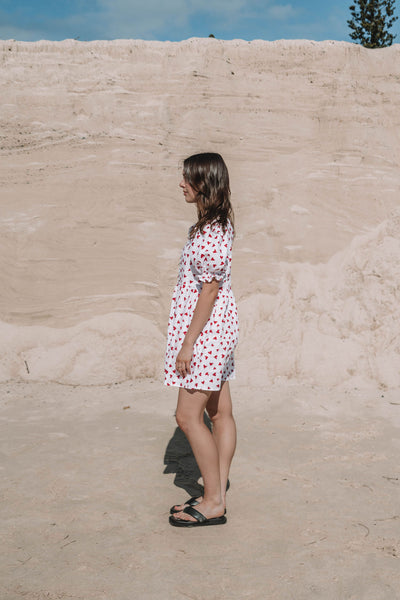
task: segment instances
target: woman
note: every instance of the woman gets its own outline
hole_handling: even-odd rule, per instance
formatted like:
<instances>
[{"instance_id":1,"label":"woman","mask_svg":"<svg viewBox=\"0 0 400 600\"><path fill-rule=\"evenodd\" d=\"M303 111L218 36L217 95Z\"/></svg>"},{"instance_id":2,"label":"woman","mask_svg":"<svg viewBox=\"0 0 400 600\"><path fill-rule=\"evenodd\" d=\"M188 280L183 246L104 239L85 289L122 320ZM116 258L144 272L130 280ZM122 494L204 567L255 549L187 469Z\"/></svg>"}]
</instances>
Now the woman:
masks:
<instances>
[{"instance_id":1,"label":"woman","mask_svg":"<svg viewBox=\"0 0 400 600\"><path fill-rule=\"evenodd\" d=\"M226 524L225 497L230 465L236 447L236 426L233 418L229 382L234 376L234 351L238 338L238 321L235 301L231 288L231 252L234 233L228 170L221 156L215 153L203 153L188 157L183 164L183 178L180 185L187 203L196 204L198 221L189 230L188 240L182 252L178 280L173 296L169 321L165 369L165 384L179 387L176 420L188 439L202 476L204 487L204 497L190 499L185 503L171 508L170 524L175 526L186 527ZM203 421L206 409L212 423L212 434Z\"/></svg>"}]
</instances>

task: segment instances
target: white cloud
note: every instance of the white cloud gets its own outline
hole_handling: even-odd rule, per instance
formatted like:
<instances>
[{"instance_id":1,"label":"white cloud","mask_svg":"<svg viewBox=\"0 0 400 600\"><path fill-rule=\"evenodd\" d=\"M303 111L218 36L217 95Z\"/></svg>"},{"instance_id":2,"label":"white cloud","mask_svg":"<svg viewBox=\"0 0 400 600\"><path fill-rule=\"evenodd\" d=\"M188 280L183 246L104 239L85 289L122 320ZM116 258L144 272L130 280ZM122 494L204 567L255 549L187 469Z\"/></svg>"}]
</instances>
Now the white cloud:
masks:
<instances>
[{"instance_id":1,"label":"white cloud","mask_svg":"<svg viewBox=\"0 0 400 600\"><path fill-rule=\"evenodd\" d=\"M246 11L254 4L258 5L258 0L215 0L209 5L205 5L202 0L170 0L166 1L160 0L136 0L98 0L98 5L101 9L101 21L107 28L110 37L119 37L156 36L159 32L167 33L170 27L171 34L176 36L176 32L183 32L189 28L189 24L196 26L195 18L199 15L203 18L207 16L215 19L216 25L229 22L233 23L240 22L242 11Z\"/></svg>"},{"instance_id":2,"label":"white cloud","mask_svg":"<svg viewBox=\"0 0 400 600\"><path fill-rule=\"evenodd\" d=\"M99 17L99 22L108 33L107 37L113 38L118 37L122 38L143 37L147 37L155 34L160 30L165 28L170 23L177 27L181 26L185 23L188 12L185 0L168 0L168 2L160 2L160 0L99 0L98 4L101 10Z\"/></svg>"},{"instance_id":3,"label":"white cloud","mask_svg":"<svg viewBox=\"0 0 400 600\"><path fill-rule=\"evenodd\" d=\"M282 5L277 4L267 7L267 13L268 17L273 19L280 20L286 20L290 18L298 15L298 10L294 8L291 4Z\"/></svg>"}]
</instances>

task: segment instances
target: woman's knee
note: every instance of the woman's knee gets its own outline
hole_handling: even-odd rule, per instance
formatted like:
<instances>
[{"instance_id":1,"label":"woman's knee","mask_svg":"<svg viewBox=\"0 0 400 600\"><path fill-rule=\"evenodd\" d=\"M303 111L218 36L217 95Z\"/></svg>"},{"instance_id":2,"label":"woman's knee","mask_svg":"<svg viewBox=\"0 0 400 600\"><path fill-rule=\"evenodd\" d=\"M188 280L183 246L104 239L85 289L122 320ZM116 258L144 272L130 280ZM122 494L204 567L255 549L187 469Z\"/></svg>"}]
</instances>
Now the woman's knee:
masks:
<instances>
[{"instance_id":1,"label":"woman's knee","mask_svg":"<svg viewBox=\"0 0 400 600\"><path fill-rule=\"evenodd\" d=\"M228 420L233 419L233 415L231 409L225 409L221 410L218 406L218 408L210 407L211 408L207 411L212 424L214 425L220 422L223 422Z\"/></svg>"},{"instance_id":2,"label":"woman's knee","mask_svg":"<svg viewBox=\"0 0 400 600\"><path fill-rule=\"evenodd\" d=\"M209 394L199 391L194 390L190 392L182 388L179 393L177 406L175 416L178 427L186 433L191 428L203 425L204 412Z\"/></svg>"},{"instance_id":3,"label":"woman's knee","mask_svg":"<svg viewBox=\"0 0 400 600\"><path fill-rule=\"evenodd\" d=\"M181 430L184 430L185 428L187 419L186 419L184 415L181 411L177 410L175 414L176 423Z\"/></svg>"},{"instance_id":4,"label":"woman's knee","mask_svg":"<svg viewBox=\"0 0 400 600\"><path fill-rule=\"evenodd\" d=\"M193 425L195 423L195 419L193 415L184 411L178 409L176 412L175 416L176 422L178 426L182 431L186 433Z\"/></svg>"},{"instance_id":5,"label":"woman's knee","mask_svg":"<svg viewBox=\"0 0 400 600\"><path fill-rule=\"evenodd\" d=\"M212 423L214 423L228 419L233 419L232 408L232 404L229 390L229 386L226 381L221 388L220 392L213 392L211 395L207 404L207 412Z\"/></svg>"}]
</instances>

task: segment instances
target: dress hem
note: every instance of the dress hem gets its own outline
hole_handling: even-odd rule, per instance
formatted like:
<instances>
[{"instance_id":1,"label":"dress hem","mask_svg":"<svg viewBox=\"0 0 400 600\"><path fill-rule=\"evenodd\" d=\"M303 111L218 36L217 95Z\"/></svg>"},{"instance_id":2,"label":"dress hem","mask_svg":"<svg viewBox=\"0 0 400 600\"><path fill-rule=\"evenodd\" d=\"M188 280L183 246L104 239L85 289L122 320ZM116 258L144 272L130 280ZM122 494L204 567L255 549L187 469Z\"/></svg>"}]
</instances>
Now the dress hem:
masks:
<instances>
[{"instance_id":1,"label":"dress hem","mask_svg":"<svg viewBox=\"0 0 400 600\"><path fill-rule=\"evenodd\" d=\"M191 390L206 391L204 392L213 391L219 391L221 388L223 382L228 381L232 381L236 379L235 375L230 375L230 376L226 378L221 380L221 383L219 387L212 387L206 388L194 386L185 386L182 381L182 383L169 383L165 381L164 380L164 385L167 387L175 387L187 389Z\"/></svg>"}]
</instances>

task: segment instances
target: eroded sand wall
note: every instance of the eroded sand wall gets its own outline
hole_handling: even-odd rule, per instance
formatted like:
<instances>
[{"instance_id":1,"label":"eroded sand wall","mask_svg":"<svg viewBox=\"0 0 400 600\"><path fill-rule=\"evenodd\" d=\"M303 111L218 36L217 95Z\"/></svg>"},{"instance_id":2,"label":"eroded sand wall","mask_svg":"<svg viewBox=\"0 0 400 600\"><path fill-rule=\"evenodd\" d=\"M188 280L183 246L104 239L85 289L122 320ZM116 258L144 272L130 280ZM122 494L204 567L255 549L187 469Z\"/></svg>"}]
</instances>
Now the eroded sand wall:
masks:
<instances>
[{"instance_id":1,"label":"eroded sand wall","mask_svg":"<svg viewBox=\"0 0 400 600\"><path fill-rule=\"evenodd\" d=\"M400 385L399 264L400 236L398 215L400 104L400 48L396 45L388 49L371 51L343 42L283 41L279 42L194 40L179 43L130 41L100 42L0 42L1 126L1 161L0 272L3 284L0 299L0 379L54 380L66 383L105 383L133 377L161 376L167 316L181 248L193 216L192 207L185 206L179 191L180 159L195 151L212 150L222 152L230 168L237 229L234 257L233 282L241 317L241 342L238 352L238 376L246 382L268 382L280 377L301 382Z\"/></svg>"}]
</instances>

